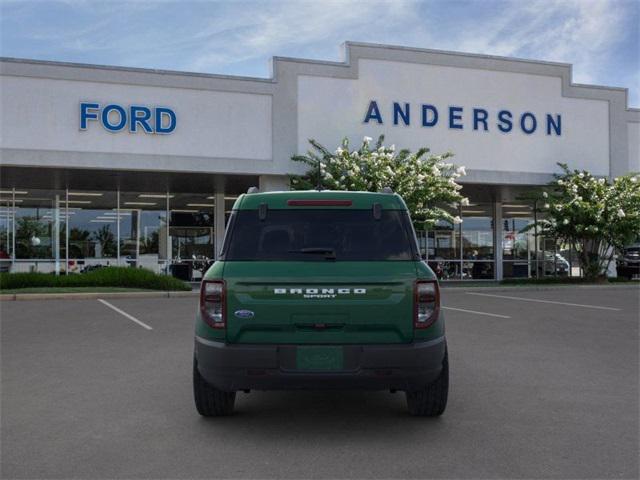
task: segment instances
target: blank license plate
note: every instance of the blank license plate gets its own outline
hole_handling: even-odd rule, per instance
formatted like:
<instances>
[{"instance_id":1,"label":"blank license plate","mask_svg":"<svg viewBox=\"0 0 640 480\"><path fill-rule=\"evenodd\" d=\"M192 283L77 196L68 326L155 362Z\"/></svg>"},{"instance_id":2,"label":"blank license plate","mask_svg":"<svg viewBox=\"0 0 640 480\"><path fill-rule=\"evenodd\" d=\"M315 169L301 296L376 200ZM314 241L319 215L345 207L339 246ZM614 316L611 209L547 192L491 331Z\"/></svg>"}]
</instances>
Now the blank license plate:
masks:
<instances>
[{"instance_id":1,"label":"blank license plate","mask_svg":"<svg viewBox=\"0 0 640 480\"><path fill-rule=\"evenodd\" d=\"M309 371L313 370L318 371L334 371L343 369L343 350L341 346L298 346L296 352L296 365L298 370L302 370Z\"/></svg>"}]
</instances>

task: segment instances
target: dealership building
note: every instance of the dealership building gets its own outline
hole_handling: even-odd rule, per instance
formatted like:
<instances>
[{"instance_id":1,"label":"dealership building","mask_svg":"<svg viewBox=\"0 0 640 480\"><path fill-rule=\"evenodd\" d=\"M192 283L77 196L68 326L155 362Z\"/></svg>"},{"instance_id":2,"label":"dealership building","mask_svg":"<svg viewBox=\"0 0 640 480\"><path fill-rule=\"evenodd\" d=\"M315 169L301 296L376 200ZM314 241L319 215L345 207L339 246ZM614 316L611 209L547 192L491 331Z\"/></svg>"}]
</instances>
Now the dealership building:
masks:
<instances>
[{"instance_id":1,"label":"dealership building","mask_svg":"<svg viewBox=\"0 0 640 480\"><path fill-rule=\"evenodd\" d=\"M307 152L311 137L333 150L347 136L355 146L365 137L385 136L385 143L415 150L426 145L434 153L454 152L454 164L466 166L467 175L460 180L471 204L454 210L464 221L455 225L442 222L430 231L419 232L421 247L445 279L493 279L558 274L558 263L573 263L572 255L551 239L536 238L534 231L524 228L534 220L533 190L553 179L559 161L608 179L640 169L640 110L628 107L625 88L574 84L569 64L359 43L345 43L343 62L273 57L271 78L255 78L4 58L0 60L1 121L0 130L0 261L13 271L75 272L97 265L131 265L196 279L192 258L215 257L221 245L227 218L235 198L253 185L264 191L288 189L288 174L304 172L302 164L291 162L292 155Z\"/></svg>"}]
</instances>

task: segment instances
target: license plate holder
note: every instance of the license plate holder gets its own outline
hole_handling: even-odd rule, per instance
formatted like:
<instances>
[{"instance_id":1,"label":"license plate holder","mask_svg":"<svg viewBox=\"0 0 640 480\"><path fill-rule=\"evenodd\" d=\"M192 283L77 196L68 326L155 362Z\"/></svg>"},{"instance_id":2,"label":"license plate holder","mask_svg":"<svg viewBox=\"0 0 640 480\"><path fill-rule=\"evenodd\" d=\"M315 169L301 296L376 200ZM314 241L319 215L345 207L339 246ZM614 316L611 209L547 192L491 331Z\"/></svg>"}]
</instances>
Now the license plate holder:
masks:
<instances>
[{"instance_id":1,"label":"license plate holder","mask_svg":"<svg viewBox=\"0 0 640 480\"><path fill-rule=\"evenodd\" d=\"M296 369L302 371L336 371L343 370L344 366L344 355L342 346L298 346L296 350Z\"/></svg>"}]
</instances>

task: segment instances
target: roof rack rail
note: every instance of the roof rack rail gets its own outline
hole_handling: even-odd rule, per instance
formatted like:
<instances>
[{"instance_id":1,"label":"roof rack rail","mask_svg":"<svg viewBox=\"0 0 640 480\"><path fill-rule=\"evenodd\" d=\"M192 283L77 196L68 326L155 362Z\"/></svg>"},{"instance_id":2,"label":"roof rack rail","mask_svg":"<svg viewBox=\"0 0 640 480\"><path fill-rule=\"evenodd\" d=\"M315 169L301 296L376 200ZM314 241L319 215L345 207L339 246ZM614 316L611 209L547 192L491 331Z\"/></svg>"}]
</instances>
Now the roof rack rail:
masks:
<instances>
[{"instance_id":1,"label":"roof rack rail","mask_svg":"<svg viewBox=\"0 0 640 480\"><path fill-rule=\"evenodd\" d=\"M255 186L248 187L247 194L259 193L259 188Z\"/></svg>"},{"instance_id":2,"label":"roof rack rail","mask_svg":"<svg viewBox=\"0 0 640 480\"><path fill-rule=\"evenodd\" d=\"M381 193L389 194L393 194L394 193L391 187L386 186L382 188Z\"/></svg>"}]
</instances>

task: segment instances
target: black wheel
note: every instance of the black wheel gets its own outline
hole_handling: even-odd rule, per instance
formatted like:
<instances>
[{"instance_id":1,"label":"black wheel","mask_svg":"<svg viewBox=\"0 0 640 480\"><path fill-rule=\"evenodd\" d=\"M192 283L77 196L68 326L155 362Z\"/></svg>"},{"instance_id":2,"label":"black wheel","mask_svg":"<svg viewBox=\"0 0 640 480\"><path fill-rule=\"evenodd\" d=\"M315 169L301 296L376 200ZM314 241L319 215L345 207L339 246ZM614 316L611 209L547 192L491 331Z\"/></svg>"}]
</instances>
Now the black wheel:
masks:
<instances>
[{"instance_id":1,"label":"black wheel","mask_svg":"<svg viewBox=\"0 0 640 480\"><path fill-rule=\"evenodd\" d=\"M431 417L441 415L445 410L447 404L449 380L448 354L446 349L441 372L435 381L430 384L423 390L406 392L407 405L410 414L416 416L427 416Z\"/></svg>"},{"instance_id":2,"label":"black wheel","mask_svg":"<svg viewBox=\"0 0 640 480\"><path fill-rule=\"evenodd\" d=\"M194 396L196 408L199 414L206 417L217 416L224 416L233 414L236 392L225 392L217 389L205 381L199 372L194 358L193 371L193 380Z\"/></svg>"}]
</instances>

